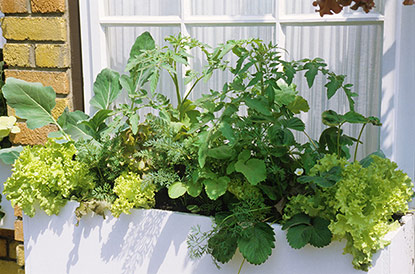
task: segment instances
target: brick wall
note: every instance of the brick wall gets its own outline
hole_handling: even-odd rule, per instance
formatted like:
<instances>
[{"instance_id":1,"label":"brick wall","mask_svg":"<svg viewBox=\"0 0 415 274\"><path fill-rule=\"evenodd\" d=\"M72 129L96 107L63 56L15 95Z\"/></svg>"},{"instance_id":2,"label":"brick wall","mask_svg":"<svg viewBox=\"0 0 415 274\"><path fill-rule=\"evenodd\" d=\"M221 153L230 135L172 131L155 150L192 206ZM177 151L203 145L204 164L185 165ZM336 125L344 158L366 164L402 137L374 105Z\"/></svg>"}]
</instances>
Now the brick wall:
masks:
<instances>
[{"instance_id":1,"label":"brick wall","mask_svg":"<svg viewBox=\"0 0 415 274\"><path fill-rule=\"evenodd\" d=\"M71 53L70 49L67 5L66 0L0 0L0 10L6 15L2 23L3 36L6 38L7 42L4 46L3 52L6 65L5 76L17 78L33 82L40 82L46 86L52 86L58 94L57 103L54 113L56 117L60 115L66 107L72 108L71 75ZM46 142L48 132L55 130L52 126L30 131L24 124L18 124L21 129L21 133L11 137L12 142L16 144L34 144ZM13 110L9 110L9 114L13 114Z\"/></svg>"},{"instance_id":2,"label":"brick wall","mask_svg":"<svg viewBox=\"0 0 415 274\"><path fill-rule=\"evenodd\" d=\"M69 24L68 0L0 0L0 11L5 14L1 24L3 35L7 41L3 50L6 65L5 74L6 78L11 77L33 82L39 82L46 86L52 86L57 93L56 106L52 113L57 118L67 106L72 110L73 102L72 66ZM0 274L24 273L24 260L23 229L21 211L16 208L15 213L16 217L15 230L0 230ZM16 144L29 145L45 143L48 133L54 130L53 125L34 130L28 129L24 123L20 122L21 133L11 136L11 141ZM9 114L14 114L13 110L9 108Z\"/></svg>"}]
</instances>

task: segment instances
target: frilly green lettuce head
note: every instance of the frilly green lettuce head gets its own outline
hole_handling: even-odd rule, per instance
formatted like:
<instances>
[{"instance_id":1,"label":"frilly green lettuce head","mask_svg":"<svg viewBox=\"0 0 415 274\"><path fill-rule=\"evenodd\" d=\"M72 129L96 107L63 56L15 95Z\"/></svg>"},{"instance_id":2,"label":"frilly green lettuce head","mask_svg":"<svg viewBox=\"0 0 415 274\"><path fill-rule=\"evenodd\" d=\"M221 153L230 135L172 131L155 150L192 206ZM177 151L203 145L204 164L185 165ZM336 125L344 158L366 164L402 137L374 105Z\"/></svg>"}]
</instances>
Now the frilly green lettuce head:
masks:
<instances>
[{"instance_id":1,"label":"frilly green lettuce head","mask_svg":"<svg viewBox=\"0 0 415 274\"><path fill-rule=\"evenodd\" d=\"M11 133L15 134L20 132L20 130L18 126L16 126L16 122L17 120L15 117L11 116L1 116L0 119L0 141Z\"/></svg>"}]
</instances>

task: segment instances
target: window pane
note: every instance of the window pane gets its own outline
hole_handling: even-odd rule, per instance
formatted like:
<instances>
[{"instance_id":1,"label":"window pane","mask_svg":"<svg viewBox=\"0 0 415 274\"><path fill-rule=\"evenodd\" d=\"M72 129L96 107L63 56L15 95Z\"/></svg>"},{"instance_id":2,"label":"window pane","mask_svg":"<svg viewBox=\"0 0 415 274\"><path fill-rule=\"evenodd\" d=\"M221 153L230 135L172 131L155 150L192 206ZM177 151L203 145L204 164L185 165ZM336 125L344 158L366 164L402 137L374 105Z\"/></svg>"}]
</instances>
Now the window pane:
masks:
<instances>
[{"instance_id":1,"label":"window pane","mask_svg":"<svg viewBox=\"0 0 415 274\"><path fill-rule=\"evenodd\" d=\"M221 26L203 27L195 26L189 27L189 35L204 43L206 43L213 47L228 40L246 39L253 38L260 38L266 42L275 41L275 27L271 25L269 26L266 25L262 26ZM221 90L225 82L230 81L232 74L230 73L224 73L221 71L215 71L208 83L200 82L190 98L196 99L200 97L202 93L207 93L210 89ZM204 60L202 53L193 51L191 55L195 56L193 66L197 71L201 71L204 65L207 65L201 60ZM236 58L233 54L228 54L234 58L227 59L232 62L236 62Z\"/></svg>"},{"instance_id":2,"label":"window pane","mask_svg":"<svg viewBox=\"0 0 415 274\"><path fill-rule=\"evenodd\" d=\"M180 15L180 0L105 0L105 14L108 16L131 16L135 15L152 16L159 16Z\"/></svg>"},{"instance_id":3,"label":"window pane","mask_svg":"<svg viewBox=\"0 0 415 274\"><path fill-rule=\"evenodd\" d=\"M285 1L284 6L285 4L285 10L286 14L310 14L314 13L317 8L312 5L313 1L307 0L282 0L280 1ZM385 0L378 0L374 2L376 5L375 8L370 12L374 12L383 14L384 10ZM360 13L365 14L363 10L360 8L356 11L352 10L348 7L349 8L345 8L344 12L347 13Z\"/></svg>"},{"instance_id":4,"label":"window pane","mask_svg":"<svg viewBox=\"0 0 415 274\"><path fill-rule=\"evenodd\" d=\"M380 110L381 75L382 31L381 25L354 26L294 26L286 27L286 49L288 50L290 59L322 57L328 64L329 69L338 74L347 74L346 82L354 85L353 90L359 94L355 110L367 116L379 116ZM306 123L306 129L313 138L318 138L323 128L321 121L321 112L327 109L332 109L342 113L349 111L345 96L341 92L327 102L324 87L326 83L321 77L317 77L314 87L309 91L305 80L298 81L298 89L309 102L311 108L310 112L302 117ZM364 135L365 140L362 155L373 152L378 149L379 128L368 126ZM344 128L349 135L357 137L361 126L348 126Z\"/></svg>"},{"instance_id":5,"label":"window pane","mask_svg":"<svg viewBox=\"0 0 415 274\"><path fill-rule=\"evenodd\" d=\"M226 15L230 16L241 15L265 15L274 14L275 6L274 7L275 0L193 0L191 6L191 15Z\"/></svg>"}]
</instances>

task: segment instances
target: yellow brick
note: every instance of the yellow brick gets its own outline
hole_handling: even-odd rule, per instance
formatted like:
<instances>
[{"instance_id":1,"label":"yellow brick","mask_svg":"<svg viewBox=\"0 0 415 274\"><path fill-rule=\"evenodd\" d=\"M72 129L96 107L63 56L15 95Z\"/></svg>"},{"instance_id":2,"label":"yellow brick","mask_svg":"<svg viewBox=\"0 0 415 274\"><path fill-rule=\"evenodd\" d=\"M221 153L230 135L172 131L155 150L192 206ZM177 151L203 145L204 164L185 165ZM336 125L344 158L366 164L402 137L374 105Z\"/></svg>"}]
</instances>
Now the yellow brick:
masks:
<instances>
[{"instance_id":1,"label":"yellow brick","mask_svg":"<svg viewBox=\"0 0 415 274\"><path fill-rule=\"evenodd\" d=\"M20 241L24 241L23 230L23 222L20 220L16 220L14 223L14 229L15 227L14 234L15 240Z\"/></svg>"},{"instance_id":2,"label":"yellow brick","mask_svg":"<svg viewBox=\"0 0 415 274\"><path fill-rule=\"evenodd\" d=\"M61 94L69 94L70 90L69 72L62 72L40 71L14 70L5 70L5 74L6 78L11 77L23 80L30 82L39 82L46 86L50 86L54 89L56 93Z\"/></svg>"},{"instance_id":3,"label":"yellow brick","mask_svg":"<svg viewBox=\"0 0 415 274\"><path fill-rule=\"evenodd\" d=\"M16 247L17 263L20 266L24 266L25 264L24 247L24 246L25 245L21 244Z\"/></svg>"},{"instance_id":4,"label":"yellow brick","mask_svg":"<svg viewBox=\"0 0 415 274\"><path fill-rule=\"evenodd\" d=\"M59 17L5 17L2 24L3 36L8 40L18 40L20 41L24 40L47 41L66 41L67 37L67 32L66 19Z\"/></svg>"},{"instance_id":5,"label":"yellow brick","mask_svg":"<svg viewBox=\"0 0 415 274\"><path fill-rule=\"evenodd\" d=\"M28 145L45 144L47 140L47 136L50 132L57 131L57 130L56 126L52 125L50 125L40 128L32 130L27 128L27 127L25 123L18 123L18 127L20 128L21 132L17 134L11 134L10 139L11 142L15 144ZM21 234L17 234L22 237L20 238L16 238L16 240L23 241L23 230L21 230ZM17 230L16 226L16 222L15 225L15 230Z\"/></svg>"},{"instance_id":6,"label":"yellow brick","mask_svg":"<svg viewBox=\"0 0 415 274\"><path fill-rule=\"evenodd\" d=\"M21 208L18 206L14 206L14 216L19 217L23 217Z\"/></svg>"},{"instance_id":7,"label":"yellow brick","mask_svg":"<svg viewBox=\"0 0 415 274\"><path fill-rule=\"evenodd\" d=\"M0 273L3 274L18 274L19 266L15 263L17 262L11 261L1 261L0 259Z\"/></svg>"},{"instance_id":8,"label":"yellow brick","mask_svg":"<svg viewBox=\"0 0 415 274\"><path fill-rule=\"evenodd\" d=\"M45 44L37 45L35 49L35 54L36 66L40 67L57 68L66 68L70 66L70 60L68 47L65 45Z\"/></svg>"},{"instance_id":9,"label":"yellow brick","mask_svg":"<svg viewBox=\"0 0 415 274\"><path fill-rule=\"evenodd\" d=\"M15 259L17 258L16 249L19 244L22 244L19 242L15 241L11 241L9 244L9 256L11 259Z\"/></svg>"},{"instance_id":10,"label":"yellow brick","mask_svg":"<svg viewBox=\"0 0 415 274\"><path fill-rule=\"evenodd\" d=\"M0 239L0 257L7 257L7 248L8 250L7 240L5 239Z\"/></svg>"},{"instance_id":11,"label":"yellow brick","mask_svg":"<svg viewBox=\"0 0 415 274\"><path fill-rule=\"evenodd\" d=\"M0 9L3 13L7 14L8 13L27 13L28 11L28 9L27 0L0 0Z\"/></svg>"},{"instance_id":12,"label":"yellow brick","mask_svg":"<svg viewBox=\"0 0 415 274\"><path fill-rule=\"evenodd\" d=\"M18 268L17 274L25 274L25 270L20 268L19 270Z\"/></svg>"},{"instance_id":13,"label":"yellow brick","mask_svg":"<svg viewBox=\"0 0 415 274\"><path fill-rule=\"evenodd\" d=\"M70 110L71 108L69 103L69 99L63 98L57 98L56 100L56 104L53 110L52 109L52 114L55 119L58 119L60 115L61 115L64 111L67 106Z\"/></svg>"},{"instance_id":14,"label":"yellow brick","mask_svg":"<svg viewBox=\"0 0 415 274\"><path fill-rule=\"evenodd\" d=\"M52 13L56 12L57 13L61 13L65 12L65 0L31 0L31 5L33 14L34 13Z\"/></svg>"},{"instance_id":15,"label":"yellow brick","mask_svg":"<svg viewBox=\"0 0 415 274\"><path fill-rule=\"evenodd\" d=\"M6 43L4 46L3 50L4 58L5 63L10 67L11 66L24 67L33 67L34 62L33 51L31 45L25 44L12 44Z\"/></svg>"}]
</instances>

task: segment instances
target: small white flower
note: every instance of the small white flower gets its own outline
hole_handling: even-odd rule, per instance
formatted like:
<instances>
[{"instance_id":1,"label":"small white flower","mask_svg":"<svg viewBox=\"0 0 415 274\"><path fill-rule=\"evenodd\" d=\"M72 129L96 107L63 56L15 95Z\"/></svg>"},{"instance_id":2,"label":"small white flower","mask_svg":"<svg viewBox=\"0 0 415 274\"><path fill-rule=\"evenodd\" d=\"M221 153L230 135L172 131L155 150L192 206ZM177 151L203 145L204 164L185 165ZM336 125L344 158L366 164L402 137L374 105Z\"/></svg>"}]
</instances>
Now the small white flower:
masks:
<instances>
[{"instance_id":1,"label":"small white flower","mask_svg":"<svg viewBox=\"0 0 415 274\"><path fill-rule=\"evenodd\" d=\"M297 168L294 173L298 176L301 176L304 172L305 171L301 168Z\"/></svg>"}]
</instances>

